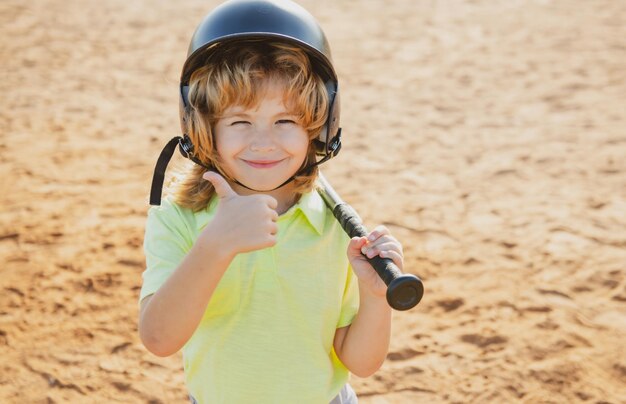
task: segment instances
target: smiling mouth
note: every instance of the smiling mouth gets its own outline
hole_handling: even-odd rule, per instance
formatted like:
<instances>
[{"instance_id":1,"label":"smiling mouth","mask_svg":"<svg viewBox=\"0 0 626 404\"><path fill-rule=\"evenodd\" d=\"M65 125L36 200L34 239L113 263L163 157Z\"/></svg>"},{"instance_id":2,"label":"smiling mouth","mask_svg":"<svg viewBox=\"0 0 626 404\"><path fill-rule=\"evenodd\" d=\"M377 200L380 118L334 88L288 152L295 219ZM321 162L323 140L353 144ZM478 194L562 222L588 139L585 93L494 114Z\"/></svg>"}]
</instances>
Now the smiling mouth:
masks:
<instances>
[{"instance_id":1,"label":"smiling mouth","mask_svg":"<svg viewBox=\"0 0 626 404\"><path fill-rule=\"evenodd\" d=\"M252 167L257 168L262 168L260 169L267 168L271 168L277 165L283 161L284 160L266 161L259 161L243 160L244 162Z\"/></svg>"}]
</instances>

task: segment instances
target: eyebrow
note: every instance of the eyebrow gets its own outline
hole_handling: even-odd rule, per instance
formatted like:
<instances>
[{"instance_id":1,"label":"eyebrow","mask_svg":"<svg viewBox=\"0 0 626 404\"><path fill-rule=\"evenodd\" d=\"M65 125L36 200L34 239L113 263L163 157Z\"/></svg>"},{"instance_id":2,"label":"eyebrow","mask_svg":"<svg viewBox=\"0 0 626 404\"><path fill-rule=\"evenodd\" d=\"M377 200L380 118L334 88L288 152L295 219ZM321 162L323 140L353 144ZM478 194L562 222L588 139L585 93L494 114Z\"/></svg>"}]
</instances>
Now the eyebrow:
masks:
<instances>
[{"instance_id":1,"label":"eyebrow","mask_svg":"<svg viewBox=\"0 0 626 404\"><path fill-rule=\"evenodd\" d=\"M229 119L239 117L243 117L248 118L252 115L243 111L236 111L234 112L226 113L222 115L221 115L220 119ZM274 114L275 117L280 116L292 117L296 117L299 115L296 113L288 110L284 110Z\"/></svg>"},{"instance_id":2,"label":"eyebrow","mask_svg":"<svg viewBox=\"0 0 626 404\"><path fill-rule=\"evenodd\" d=\"M251 116L247 113L242 111L240 112L233 112L224 114L220 117L223 119L225 119L237 117L247 117Z\"/></svg>"}]
</instances>

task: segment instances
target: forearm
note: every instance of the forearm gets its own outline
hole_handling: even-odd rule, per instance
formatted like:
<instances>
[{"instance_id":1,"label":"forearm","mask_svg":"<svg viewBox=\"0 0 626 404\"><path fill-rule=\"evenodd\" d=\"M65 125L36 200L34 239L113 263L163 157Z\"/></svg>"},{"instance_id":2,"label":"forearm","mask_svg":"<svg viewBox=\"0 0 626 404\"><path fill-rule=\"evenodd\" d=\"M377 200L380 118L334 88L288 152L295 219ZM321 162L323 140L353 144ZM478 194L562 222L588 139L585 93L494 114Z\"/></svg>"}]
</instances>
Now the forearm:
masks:
<instances>
[{"instance_id":1,"label":"forearm","mask_svg":"<svg viewBox=\"0 0 626 404\"><path fill-rule=\"evenodd\" d=\"M139 324L139 331L141 339L147 349L159 356L168 356L178 351L189 339L196 329L206 309L208 303L223 274L234 257L220 251L220 245L211 241L211 237L204 234L196 242L185 258L174 272L155 294L151 296L146 306L142 308Z\"/></svg>"},{"instance_id":2,"label":"forearm","mask_svg":"<svg viewBox=\"0 0 626 404\"><path fill-rule=\"evenodd\" d=\"M384 297L369 295L360 288L360 304L358 313L349 328L341 345L340 350L337 354L344 364L351 372L360 377L368 377L378 370L383 363L387 355L389 345L391 329L391 309Z\"/></svg>"}]
</instances>

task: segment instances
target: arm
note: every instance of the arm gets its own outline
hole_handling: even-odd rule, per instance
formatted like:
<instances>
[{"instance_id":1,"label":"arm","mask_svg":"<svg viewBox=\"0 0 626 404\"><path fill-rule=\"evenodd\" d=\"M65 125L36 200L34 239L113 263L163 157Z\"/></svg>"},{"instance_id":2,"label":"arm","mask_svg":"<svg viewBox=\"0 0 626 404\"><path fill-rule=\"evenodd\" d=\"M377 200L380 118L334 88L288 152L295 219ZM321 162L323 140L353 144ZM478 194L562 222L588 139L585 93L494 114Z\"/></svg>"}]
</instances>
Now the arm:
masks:
<instances>
[{"instance_id":1,"label":"arm","mask_svg":"<svg viewBox=\"0 0 626 404\"><path fill-rule=\"evenodd\" d=\"M234 257L238 253L269 247L276 243L276 199L265 195L238 196L221 176L214 173L204 177L213 183L220 201L214 218L202 232L189 252L177 268L157 292L142 301L139 323L140 338L148 350L159 356L169 356L178 351L194 333L203 315L207 305L220 280Z\"/></svg>"},{"instance_id":2,"label":"arm","mask_svg":"<svg viewBox=\"0 0 626 404\"><path fill-rule=\"evenodd\" d=\"M339 358L352 373L360 377L367 377L372 375L382 366L387 354L390 340L391 318L391 309L385 299L374 296L368 295L360 290L360 305L359 310L354 320L349 326L337 329L334 341L335 350Z\"/></svg>"},{"instance_id":3,"label":"arm","mask_svg":"<svg viewBox=\"0 0 626 404\"><path fill-rule=\"evenodd\" d=\"M353 238L348 247L348 256L354 271L359 280L359 292L360 300L359 311L351 324L336 331L334 342L334 347L338 357L351 372L360 377L368 377L378 370L383 363L388 351L391 328L391 309L385 299L386 286L368 262L361 255L362 251L370 257L377 255L387 258L391 258L398 267L402 270L403 261L402 248L398 241L393 238L385 227L381 226L371 232L368 238Z\"/></svg>"},{"instance_id":4,"label":"arm","mask_svg":"<svg viewBox=\"0 0 626 404\"><path fill-rule=\"evenodd\" d=\"M234 256L226 250L220 251L216 230L207 226L183 261L157 292L142 301L139 325L140 338L148 350L159 356L168 356L178 351L192 335L200 321L213 292L221 278Z\"/></svg>"}]
</instances>

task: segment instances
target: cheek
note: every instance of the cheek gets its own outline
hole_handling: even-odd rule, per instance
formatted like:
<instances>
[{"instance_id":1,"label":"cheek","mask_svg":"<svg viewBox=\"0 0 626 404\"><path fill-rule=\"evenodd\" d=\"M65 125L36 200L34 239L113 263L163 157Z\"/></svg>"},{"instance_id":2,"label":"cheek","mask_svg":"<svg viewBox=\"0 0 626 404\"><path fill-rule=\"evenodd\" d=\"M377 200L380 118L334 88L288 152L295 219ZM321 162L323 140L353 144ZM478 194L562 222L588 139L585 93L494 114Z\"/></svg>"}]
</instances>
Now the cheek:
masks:
<instances>
[{"instance_id":1,"label":"cheek","mask_svg":"<svg viewBox=\"0 0 626 404\"><path fill-rule=\"evenodd\" d=\"M220 136L216 136L215 141L215 148L219 156L224 156L226 151L226 147L225 146L224 141Z\"/></svg>"},{"instance_id":2,"label":"cheek","mask_svg":"<svg viewBox=\"0 0 626 404\"><path fill-rule=\"evenodd\" d=\"M218 153L222 158L232 156L239 152L246 145L243 145L241 139L233 133L225 134L216 133L215 139L216 143L215 146Z\"/></svg>"},{"instance_id":3,"label":"cheek","mask_svg":"<svg viewBox=\"0 0 626 404\"><path fill-rule=\"evenodd\" d=\"M310 141L306 133L303 132L301 133L292 134L285 139L283 144L286 150L295 155L306 155L308 150Z\"/></svg>"}]
</instances>

